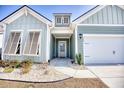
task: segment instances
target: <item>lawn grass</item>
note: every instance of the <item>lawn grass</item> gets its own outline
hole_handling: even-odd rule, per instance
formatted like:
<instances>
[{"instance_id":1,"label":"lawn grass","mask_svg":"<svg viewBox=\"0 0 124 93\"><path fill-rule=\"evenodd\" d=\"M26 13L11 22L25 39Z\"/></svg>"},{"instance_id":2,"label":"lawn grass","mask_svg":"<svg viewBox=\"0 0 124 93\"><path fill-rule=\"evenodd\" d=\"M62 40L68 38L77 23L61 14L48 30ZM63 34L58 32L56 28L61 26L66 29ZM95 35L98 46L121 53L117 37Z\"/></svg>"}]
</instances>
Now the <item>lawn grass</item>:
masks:
<instances>
[{"instance_id":1,"label":"lawn grass","mask_svg":"<svg viewBox=\"0 0 124 93\"><path fill-rule=\"evenodd\" d=\"M14 81L0 80L0 87L3 88L28 88L30 87L33 88L31 87L36 88L108 88L108 86L103 83L100 79L96 78L71 78L69 79L57 82L51 83L33 83L19 82Z\"/></svg>"}]
</instances>

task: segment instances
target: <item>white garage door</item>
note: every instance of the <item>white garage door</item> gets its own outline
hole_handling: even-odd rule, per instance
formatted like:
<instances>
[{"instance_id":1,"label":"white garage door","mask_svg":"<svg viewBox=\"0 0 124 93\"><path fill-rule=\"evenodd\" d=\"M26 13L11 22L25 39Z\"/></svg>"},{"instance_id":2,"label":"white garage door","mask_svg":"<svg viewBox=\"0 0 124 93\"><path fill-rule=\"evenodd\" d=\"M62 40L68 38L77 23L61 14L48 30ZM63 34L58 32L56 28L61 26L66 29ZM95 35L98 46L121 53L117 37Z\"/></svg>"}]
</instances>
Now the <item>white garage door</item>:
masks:
<instances>
[{"instance_id":1,"label":"white garage door","mask_svg":"<svg viewBox=\"0 0 124 93\"><path fill-rule=\"evenodd\" d=\"M83 49L84 47L84 58L85 64L103 64L118 63L124 63L124 36L100 36L98 35L94 36L90 35L90 36L85 35L84 38Z\"/></svg>"}]
</instances>

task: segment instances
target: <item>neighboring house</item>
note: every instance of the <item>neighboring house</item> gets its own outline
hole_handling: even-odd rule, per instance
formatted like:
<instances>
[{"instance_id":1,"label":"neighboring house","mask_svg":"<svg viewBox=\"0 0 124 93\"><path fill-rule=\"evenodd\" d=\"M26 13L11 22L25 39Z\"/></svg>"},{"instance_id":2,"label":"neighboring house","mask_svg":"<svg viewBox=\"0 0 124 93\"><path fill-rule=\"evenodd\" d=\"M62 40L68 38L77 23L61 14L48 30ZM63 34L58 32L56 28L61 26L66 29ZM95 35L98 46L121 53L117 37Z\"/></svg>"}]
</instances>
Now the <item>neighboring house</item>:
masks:
<instances>
[{"instance_id":1,"label":"neighboring house","mask_svg":"<svg viewBox=\"0 0 124 93\"><path fill-rule=\"evenodd\" d=\"M104 6L100 5L95 7L89 11L77 18L71 22L71 13L55 13L53 14L54 18L53 22L48 19L34 10L27 6L24 6L2 20L1 21L1 22L4 27L4 33L2 55L2 59L5 60L15 60L13 59L19 60L30 59L34 61L35 62L45 62L54 58L70 58L75 59L75 55L79 53L81 53L85 64L107 64L120 63L124 63L124 10L124 6L108 5Z\"/></svg>"}]
</instances>

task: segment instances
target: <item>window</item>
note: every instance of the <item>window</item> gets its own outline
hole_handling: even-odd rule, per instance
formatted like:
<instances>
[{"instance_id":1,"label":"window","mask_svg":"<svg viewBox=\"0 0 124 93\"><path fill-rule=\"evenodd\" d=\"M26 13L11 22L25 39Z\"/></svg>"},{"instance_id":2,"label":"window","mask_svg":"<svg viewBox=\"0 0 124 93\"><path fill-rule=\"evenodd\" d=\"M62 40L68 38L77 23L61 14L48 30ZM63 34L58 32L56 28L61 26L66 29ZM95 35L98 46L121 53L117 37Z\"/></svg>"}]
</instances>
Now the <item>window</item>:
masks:
<instances>
[{"instance_id":1,"label":"window","mask_svg":"<svg viewBox=\"0 0 124 93\"><path fill-rule=\"evenodd\" d=\"M35 55L39 55L39 38L40 32L29 32L29 35L26 42L25 47L24 54L30 54Z\"/></svg>"},{"instance_id":2,"label":"window","mask_svg":"<svg viewBox=\"0 0 124 93\"><path fill-rule=\"evenodd\" d=\"M20 48L21 36L20 38L21 33L19 32L11 32L8 40L5 47L4 53L7 54L20 54Z\"/></svg>"},{"instance_id":3,"label":"window","mask_svg":"<svg viewBox=\"0 0 124 93\"><path fill-rule=\"evenodd\" d=\"M68 17L64 17L64 24L68 24L69 22L69 18Z\"/></svg>"},{"instance_id":4,"label":"window","mask_svg":"<svg viewBox=\"0 0 124 93\"><path fill-rule=\"evenodd\" d=\"M62 24L62 18L61 17L57 17L56 20L57 25L58 24Z\"/></svg>"}]
</instances>

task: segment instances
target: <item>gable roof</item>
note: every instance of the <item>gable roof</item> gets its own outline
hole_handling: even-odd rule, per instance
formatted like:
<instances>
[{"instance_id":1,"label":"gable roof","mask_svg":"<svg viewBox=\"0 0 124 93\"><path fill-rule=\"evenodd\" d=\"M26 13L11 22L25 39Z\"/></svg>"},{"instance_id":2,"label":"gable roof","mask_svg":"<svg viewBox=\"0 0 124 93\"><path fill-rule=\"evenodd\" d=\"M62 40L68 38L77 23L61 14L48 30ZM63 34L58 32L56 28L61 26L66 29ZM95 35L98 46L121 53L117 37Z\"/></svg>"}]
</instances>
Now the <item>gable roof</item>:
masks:
<instances>
[{"instance_id":1,"label":"gable roof","mask_svg":"<svg viewBox=\"0 0 124 93\"><path fill-rule=\"evenodd\" d=\"M80 16L73 20L72 22L76 24L77 23L79 23L83 21L88 18L102 9L107 6L109 5L98 5L94 7ZM122 5L116 5L122 9L124 9L124 6Z\"/></svg>"},{"instance_id":2,"label":"gable roof","mask_svg":"<svg viewBox=\"0 0 124 93\"><path fill-rule=\"evenodd\" d=\"M13 21L17 18L24 14L25 12L26 16L28 12L29 13L41 21L42 21L47 24L51 24L52 21L47 18L39 13L28 6L26 5L25 5L21 7L6 17L1 20L0 21L1 22L9 23ZM11 20L11 21L10 22L10 20Z\"/></svg>"}]
</instances>

